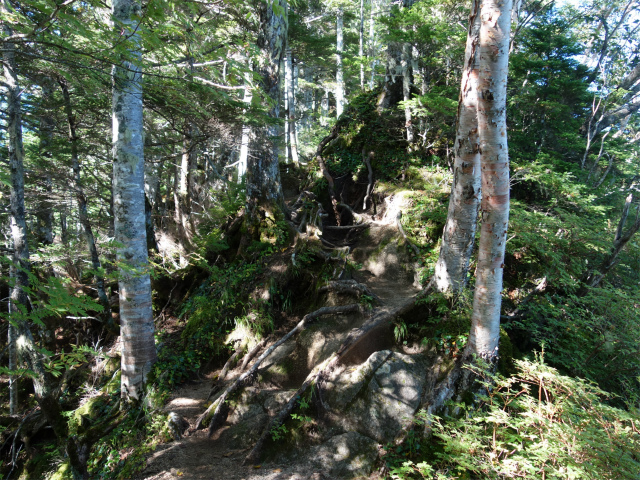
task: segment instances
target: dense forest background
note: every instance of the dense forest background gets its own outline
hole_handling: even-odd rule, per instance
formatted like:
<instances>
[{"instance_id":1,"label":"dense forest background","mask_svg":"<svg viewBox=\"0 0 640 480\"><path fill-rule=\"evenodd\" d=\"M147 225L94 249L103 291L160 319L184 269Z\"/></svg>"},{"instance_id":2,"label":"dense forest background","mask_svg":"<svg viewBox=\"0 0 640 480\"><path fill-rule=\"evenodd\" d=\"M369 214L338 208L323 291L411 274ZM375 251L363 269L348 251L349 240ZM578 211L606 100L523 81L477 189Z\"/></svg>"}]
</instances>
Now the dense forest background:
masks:
<instances>
[{"instance_id":1,"label":"dense forest background","mask_svg":"<svg viewBox=\"0 0 640 480\"><path fill-rule=\"evenodd\" d=\"M173 421L163 407L177 387L255 353L321 305L316 297L322 288L355 289L367 259L350 256L367 222L380 221L398 197L404 202L392 224L401 233L404 264L416 274L415 287L430 291L392 316L391 342L398 348L414 345L438 355L440 368L462 358L471 325L478 248L471 237L470 260L457 290L433 289L461 141L456 138L471 4L459 1L317 0L112 2L61 0L3 1L0 201L2 330L0 342L0 478L135 478L156 446L174 439ZM438 411L417 410L411 425L379 455L376 471L390 478L637 478L640 471L640 246L636 234L640 227L640 3L636 0L587 0L569 3L523 0L512 5L506 100L511 204L504 262L499 356L494 364L474 363L475 386ZM123 301L124 280L150 277L148 330L121 334L122 319L145 302ZM151 339L140 384L122 393L120 358L130 336ZM127 180L119 171L137 165L133 153L118 153L118 142L137 136L144 151L137 211L122 207ZM124 114L116 97L141 88L142 131L112 129ZM145 259L134 264L126 251L119 210L139 220L131 235L146 232ZM370 290L358 290L358 308L373 310L378 299ZM287 429L306 431L309 416ZM118 18L117 6L125 6L129 16ZM268 442L283 441L273 428Z\"/></svg>"}]
</instances>

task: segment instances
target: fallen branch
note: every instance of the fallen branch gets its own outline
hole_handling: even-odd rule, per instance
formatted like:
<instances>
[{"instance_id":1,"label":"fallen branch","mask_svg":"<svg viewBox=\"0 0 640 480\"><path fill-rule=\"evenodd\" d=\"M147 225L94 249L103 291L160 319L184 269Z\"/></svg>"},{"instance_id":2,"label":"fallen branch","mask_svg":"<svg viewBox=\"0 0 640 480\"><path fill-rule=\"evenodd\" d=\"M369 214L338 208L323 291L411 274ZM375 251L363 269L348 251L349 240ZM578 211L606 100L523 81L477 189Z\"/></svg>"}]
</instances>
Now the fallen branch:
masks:
<instances>
[{"instance_id":1,"label":"fallen branch","mask_svg":"<svg viewBox=\"0 0 640 480\"><path fill-rule=\"evenodd\" d=\"M234 383L230 385L214 403L197 419L195 429L201 429L206 419L210 418L209 427L209 437L223 424L226 419L229 409L226 399L232 394L241 388L248 380L254 376L258 368L265 359L278 347L289 339L297 332L301 331L310 323L322 315L351 313L360 310L359 304L351 304L349 305L330 307L323 307L305 316L292 330L266 350L256 361L250 369L239 377Z\"/></svg>"}]
</instances>

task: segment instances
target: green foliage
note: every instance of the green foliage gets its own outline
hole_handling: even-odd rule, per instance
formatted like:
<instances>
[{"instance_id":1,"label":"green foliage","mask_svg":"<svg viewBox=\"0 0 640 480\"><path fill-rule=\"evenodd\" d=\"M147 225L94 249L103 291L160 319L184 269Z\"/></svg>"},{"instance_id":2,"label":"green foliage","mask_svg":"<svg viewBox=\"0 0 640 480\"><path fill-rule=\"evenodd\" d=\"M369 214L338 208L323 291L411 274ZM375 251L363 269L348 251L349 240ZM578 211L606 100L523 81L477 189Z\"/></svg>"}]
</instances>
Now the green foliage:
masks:
<instances>
[{"instance_id":1,"label":"green foliage","mask_svg":"<svg viewBox=\"0 0 640 480\"><path fill-rule=\"evenodd\" d=\"M525 332L536 344L545 346L548 361L569 374L582 377L596 382L605 390L618 394L632 402L640 398L640 384L638 380L640 373L640 348L637 339L640 334L640 320L637 314L640 296L636 289L609 288L590 290L583 298L572 295L561 296L548 294L529 306L523 319L508 323L507 328L516 331L516 336Z\"/></svg>"},{"instance_id":2,"label":"green foliage","mask_svg":"<svg viewBox=\"0 0 640 480\"><path fill-rule=\"evenodd\" d=\"M94 445L88 464L88 468L91 478L122 480L133 478L145 468L145 456L152 452L158 444L171 440L171 433L167 425L167 414L147 410L141 406L129 410L123 420L116 428Z\"/></svg>"},{"instance_id":3,"label":"green foliage","mask_svg":"<svg viewBox=\"0 0 640 480\"><path fill-rule=\"evenodd\" d=\"M442 479L465 478L500 479L515 478L533 479L548 478L567 479L590 478L635 479L640 467L638 453L640 446L640 417L635 413L611 407L608 402L611 396L585 380L563 376L540 360L535 362L516 361L517 373L509 378L474 369L485 387L485 393L479 397L480 405L455 404L460 415L438 418L421 412L416 423L422 429L427 423L434 433L430 449L422 448L406 452L405 456L387 455L393 479L432 478Z\"/></svg>"}]
</instances>

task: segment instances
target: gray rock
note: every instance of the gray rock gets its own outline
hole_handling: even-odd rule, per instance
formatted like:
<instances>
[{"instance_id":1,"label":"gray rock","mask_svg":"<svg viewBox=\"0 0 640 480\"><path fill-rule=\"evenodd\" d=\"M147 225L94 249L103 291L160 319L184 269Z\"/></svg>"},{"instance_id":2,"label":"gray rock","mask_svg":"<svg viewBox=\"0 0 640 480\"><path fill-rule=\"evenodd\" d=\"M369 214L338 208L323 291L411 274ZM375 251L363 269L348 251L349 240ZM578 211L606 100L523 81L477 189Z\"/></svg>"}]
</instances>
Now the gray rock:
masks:
<instances>
[{"instance_id":1,"label":"gray rock","mask_svg":"<svg viewBox=\"0 0 640 480\"><path fill-rule=\"evenodd\" d=\"M175 441L181 439L184 432L188 429L190 425L188 421L178 414L174 412L169 412L167 423L170 430Z\"/></svg>"},{"instance_id":2,"label":"gray rock","mask_svg":"<svg viewBox=\"0 0 640 480\"><path fill-rule=\"evenodd\" d=\"M358 396L346 412L346 416L351 418L360 433L375 439L382 444L392 440L402 428L410 422L419 405L421 395L425 381L425 372L428 366L426 358L422 355L410 355L394 352L387 360L376 369L363 394Z\"/></svg>"},{"instance_id":3,"label":"gray rock","mask_svg":"<svg viewBox=\"0 0 640 480\"><path fill-rule=\"evenodd\" d=\"M369 475L378 456L378 442L356 432L352 431L330 438L327 442L311 448L307 458L310 464L326 475L337 478L350 478Z\"/></svg>"}]
</instances>

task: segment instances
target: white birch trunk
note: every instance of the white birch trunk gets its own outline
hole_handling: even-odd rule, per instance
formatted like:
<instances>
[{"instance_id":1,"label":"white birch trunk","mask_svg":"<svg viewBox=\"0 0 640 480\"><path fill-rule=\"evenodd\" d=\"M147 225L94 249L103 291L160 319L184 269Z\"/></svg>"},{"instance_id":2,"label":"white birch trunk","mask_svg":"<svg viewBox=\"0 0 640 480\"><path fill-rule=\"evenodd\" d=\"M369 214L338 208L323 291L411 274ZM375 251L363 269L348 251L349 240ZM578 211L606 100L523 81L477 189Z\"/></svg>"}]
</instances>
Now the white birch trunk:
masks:
<instances>
[{"instance_id":1,"label":"white birch trunk","mask_svg":"<svg viewBox=\"0 0 640 480\"><path fill-rule=\"evenodd\" d=\"M113 0L112 13L116 31L121 30L124 38L128 39L129 51L124 54L121 63L113 67L113 170L114 224L116 241L120 244L117 250L117 260L120 264L119 294L122 348L121 371L122 396L126 400L139 400L143 392L146 377L157 357L154 339L154 330L145 223L142 90L140 40L137 22L131 17L140 15L140 5L133 0Z\"/></svg>"},{"instance_id":2,"label":"white birch trunk","mask_svg":"<svg viewBox=\"0 0 640 480\"><path fill-rule=\"evenodd\" d=\"M242 128L241 141L238 164L238 175L237 182L241 183L245 176L247 169L247 163L249 148L249 144L251 132L251 127L245 124ZM250 77L250 74L245 74L245 84L243 102L247 105L247 109L251 104L253 95Z\"/></svg>"},{"instance_id":3,"label":"white birch trunk","mask_svg":"<svg viewBox=\"0 0 640 480\"><path fill-rule=\"evenodd\" d=\"M457 127L455 146L454 176L449 203L448 214L444 229L440 254L435 270L435 285L437 290L443 292L449 291L457 292L464 288L467 282L467 274L475 237L479 204L481 197L480 151L478 133L477 106L478 58L477 52L480 26L479 0L474 0L470 13L464 65L458 110Z\"/></svg>"},{"instance_id":4,"label":"white birch trunk","mask_svg":"<svg viewBox=\"0 0 640 480\"><path fill-rule=\"evenodd\" d=\"M285 109L287 113L286 125L288 126L288 133L287 137L288 141L290 156L293 163L297 165L299 162L297 147L297 132L295 122L295 85L293 61L291 48L286 50L286 66L285 70L286 84L286 105Z\"/></svg>"},{"instance_id":5,"label":"white birch trunk","mask_svg":"<svg viewBox=\"0 0 640 480\"><path fill-rule=\"evenodd\" d=\"M345 91L343 73L343 53L344 49L343 30L343 8L340 7L337 14L336 27L337 40L336 45L336 61L337 65L336 78L336 117L339 118L343 112L345 101Z\"/></svg>"},{"instance_id":6,"label":"white birch trunk","mask_svg":"<svg viewBox=\"0 0 640 480\"><path fill-rule=\"evenodd\" d=\"M494 360L498 350L502 284L509 212L509 166L506 117L506 96L512 0L484 0L482 4L480 33L478 95L478 126L481 154L483 198L481 203L482 219L471 329L468 342L468 351L487 360Z\"/></svg>"},{"instance_id":7,"label":"white birch trunk","mask_svg":"<svg viewBox=\"0 0 640 480\"><path fill-rule=\"evenodd\" d=\"M285 53L285 58L284 67L285 72L284 91L284 102L285 120L284 125L285 153L285 163L289 164L290 152L290 137L289 133L290 129L289 114L289 92L290 82L289 84L290 70L289 72L290 65L288 61L288 55L289 51L287 50Z\"/></svg>"},{"instance_id":8,"label":"white birch trunk","mask_svg":"<svg viewBox=\"0 0 640 480\"><path fill-rule=\"evenodd\" d=\"M376 0L371 0L371 7L369 23L369 56L371 63L371 75L369 81L369 88L372 89L374 88L375 80L375 69L377 64L376 53L375 21L376 11Z\"/></svg>"},{"instance_id":9,"label":"white birch trunk","mask_svg":"<svg viewBox=\"0 0 640 480\"><path fill-rule=\"evenodd\" d=\"M360 14L359 37L359 50L360 72L360 84L361 90L364 90L364 0L360 0Z\"/></svg>"}]
</instances>

